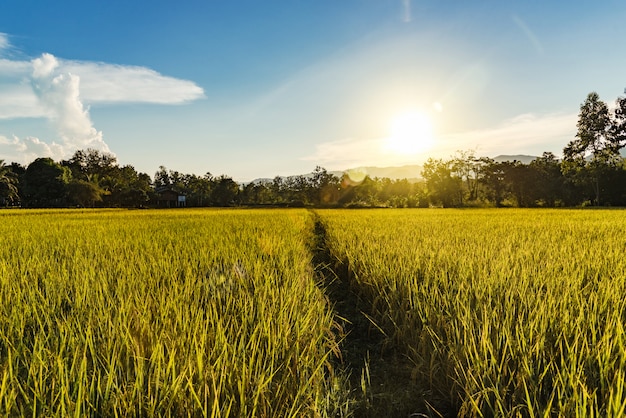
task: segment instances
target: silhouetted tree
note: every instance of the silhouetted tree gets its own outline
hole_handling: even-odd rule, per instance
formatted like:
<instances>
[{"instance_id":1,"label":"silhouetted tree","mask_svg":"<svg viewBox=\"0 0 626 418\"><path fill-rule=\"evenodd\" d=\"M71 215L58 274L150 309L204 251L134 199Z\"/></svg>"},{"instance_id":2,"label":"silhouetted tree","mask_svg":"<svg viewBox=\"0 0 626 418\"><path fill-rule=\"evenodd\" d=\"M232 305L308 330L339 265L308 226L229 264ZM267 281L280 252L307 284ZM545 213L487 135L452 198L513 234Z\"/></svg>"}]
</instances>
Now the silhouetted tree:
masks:
<instances>
[{"instance_id":1,"label":"silhouetted tree","mask_svg":"<svg viewBox=\"0 0 626 418\"><path fill-rule=\"evenodd\" d=\"M23 192L22 198L27 207L61 207L67 205L67 186L71 177L71 173L69 169L60 165L49 158L39 158L30 163L25 172L23 179L24 183L22 188Z\"/></svg>"},{"instance_id":2,"label":"silhouetted tree","mask_svg":"<svg viewBox=\"0 0 626 418\"><path fill-rule=\"evenodd\" d=\"M5 166L4 160L0 160L0 204L5 205L11 205L17 200L18 196L18 178L17 174L12 171L11 166Z\"/></svg>"},{"instance_id":3,"label":"silhouetted tree","mask_svg":"<svg viewBox=\"0 0 626 418\"><path fill-rule=\"evenodd\" d=\"M170 186L172 183L169 172L168 172L166 167L162 166L161 165L156 173L155 172L154 179L154 187L158 189L158 188Z\"/></svg>"},{"instance_id":4,"label":"silhouetted tree","mask_svg":"<svg viewBox=\"0 0 626 418\"><path fill-rule=\"evenodd\" d=\"M502 206L505 196L508 191L507 174L510 162L497 162L490 158L484 157L480 159L483 163L481 182L486 186L488 199L493 201L496 207Z\"/></svg>"},{"instance_id":5,"label":"silhouetted tree","mask_svg":"<svg viewBox=\"0 0 626 418\"><path fill-rule=\"evenodd\" d=\"M214 180L214 188L211 195L213 203L217 206L231 206L237 203L236 201L239 191L239 185L230 177L222 175Z\"/></svg>"},{"instance_id":6,"label":"silhouetted tree","mask_svg":"<svg viewBox=\"0 0 626 418\"><path fill-rule=\"evenodd\" d=\"M561 171L560 163L554 154L549 152L544 152L541 157L536 158L529 164L535 174L533 187L535 199L539 205L550 207L554 207L558 201L563 202L570 202L570 197L566 190L565 179Z\"/></svg>"},{"instance_id":7,"label":"silhouetted tree","mask_svg":"<svg viewBox=\"0 0 626 418\"><path fill-rule=\"evenodd\" d=\"M439 159L435 159L429 158L423 167L422 176L425 179L427 191L430 201L435 205L441 205L444 207L455 207L461 205L462 181L459 177L452 177L452 162Z\"/></svg>"},{"instance_id":8,"label":"silhouetted tree","mask_svg":"<svg viewBox=\"0 0 626 418\"><path fill-rule=\"evenodd\" d=\"M97 184L84 180L73 179L68 183L67 188L68 200L70 204L77 205L83 207L94 207L95 202L101 202L104 192Z\"/></svg>"},{"instance_id":9,"label":"silhouetted tree","mask_svg":"<svg viewBox=\"0 0 626 418\"><path fill-rule=\"evenodd\" d=\"M578 129L575 139L569 142L563 151L564 159L562 167L564 173L572 178L575 183L588 185L593 192L593 200L595 205L601 205L601 179L611 170L618 166L621 161L619 153L621 146L620 137L612 134L612 126L608 107L599 97L597 93L591 92L581 106L577 125Z\"/></svg>"}]
</instances>

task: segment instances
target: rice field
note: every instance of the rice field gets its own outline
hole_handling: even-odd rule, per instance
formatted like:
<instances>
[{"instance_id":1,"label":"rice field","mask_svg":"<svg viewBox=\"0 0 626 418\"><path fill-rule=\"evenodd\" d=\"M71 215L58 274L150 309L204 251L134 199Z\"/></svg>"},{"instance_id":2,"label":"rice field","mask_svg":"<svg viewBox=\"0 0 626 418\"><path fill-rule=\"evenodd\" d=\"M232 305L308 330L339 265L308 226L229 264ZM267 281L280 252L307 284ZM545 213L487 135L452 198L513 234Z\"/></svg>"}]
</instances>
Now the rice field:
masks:
<instances>
[{"instance_id":1,"label":"rice field","mask_svg":"<svg viewBox=\"0 0 626 418\"><path fill-rule=\"evenodd\" d=\"M370 314L385 333L388 342L409 358L413 368L414 384L422 387L432 415L442 411L461 416L625 416L626 337L624 331L626 316L626 212L619 210L466 210L424 211L396 210L352 212L340 211L322 211L331 252L339 264L344 262L352 273L351 285L371 307Z\"/></svg>"},{"instance_id":2,"label":"rice field","mask_svg":"<svg viewBox=\"0 0 626 418\"><path fill-rule=\"evenodd\" d=\"M0 212L0 414L6 416L208 416L212 417L381 416L381 411L430 416L622 416L626 410L626 338L623 331L626 318L626 212L619 210L422 210L189 209L183 210L9 210ZM359 362L346 355L368 336L355 337L357 323L370 324L367 335L378 336ZM393 403L395 392L380 383L394 381L418 395ZM348 318L336 308L354 300L359 302ZM342 283L345 295L328 292L333 283ZM375 380L376 368L387 371L387 378ZM399 362L380 367L393 358Z\"/></svg>"},{"instance_id":3,"label":"rice field","mask_svg":"<svg viewBox=\"0 0 626 418\"><path fill-rule=\"evenodd\" d=\"M189 210L180 211L8 211L0 214L0 410L4 416L321 416L333 392L328 374L328 358L337 347L331 330L334 319L323 293L314 282L307 239L313 221L306 211L268 211Z\"/></svg>"}]
</instances>

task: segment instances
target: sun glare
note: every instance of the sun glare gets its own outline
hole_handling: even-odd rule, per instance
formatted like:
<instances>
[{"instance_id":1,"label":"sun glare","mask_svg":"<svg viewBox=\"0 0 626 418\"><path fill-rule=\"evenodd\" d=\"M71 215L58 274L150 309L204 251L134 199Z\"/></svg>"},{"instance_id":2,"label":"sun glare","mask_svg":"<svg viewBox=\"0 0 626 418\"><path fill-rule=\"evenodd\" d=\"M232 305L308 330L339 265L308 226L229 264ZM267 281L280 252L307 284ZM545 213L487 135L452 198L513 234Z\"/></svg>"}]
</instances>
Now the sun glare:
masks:
<instances>
[{"instance_id":1,"label":"sun glare","mask_svg":"<svg viewBox=\"0 0 626 418\"><path fill-rule=\"evenodd\" d=\"M391 121L390 128L390 134L386 141L386 146L388 150L396 154L405 155L413 155L421 153L429 149L433 144L433 135L431 122L427 115L417 110L410 110L399 114Z\"/></svg>"}]
</instances>

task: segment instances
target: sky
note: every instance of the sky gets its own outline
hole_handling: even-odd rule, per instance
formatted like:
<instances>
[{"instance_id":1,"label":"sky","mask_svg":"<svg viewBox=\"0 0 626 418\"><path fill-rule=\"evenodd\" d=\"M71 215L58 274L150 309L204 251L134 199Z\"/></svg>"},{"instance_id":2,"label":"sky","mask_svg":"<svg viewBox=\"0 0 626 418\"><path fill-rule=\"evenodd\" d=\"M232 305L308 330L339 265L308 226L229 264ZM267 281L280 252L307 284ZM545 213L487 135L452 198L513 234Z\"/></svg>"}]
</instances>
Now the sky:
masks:
<instances>
[{"instance_id":1,"label":"sky","mask_svg":"<svg viewBox=\"0 0 626 418\"><path fill-rule=\"evenodd\" d=\"M316 0L263 1L207 0L165 1L3 0L0 16L0 160L27 164L39 157L67 160L76 150L91 148L115 154L119 163L153 175L160 165L183 173L228 175L240 181L311 172L318 165L334 171L363 166L396 166L422 163L428 158L448 158L458 150L473 150L478 156L557 153L575 136L578 110L589 92L595 91L611 106L626 87L626 2L614 0L588 1Z\"/></svg>"}]
</instances>

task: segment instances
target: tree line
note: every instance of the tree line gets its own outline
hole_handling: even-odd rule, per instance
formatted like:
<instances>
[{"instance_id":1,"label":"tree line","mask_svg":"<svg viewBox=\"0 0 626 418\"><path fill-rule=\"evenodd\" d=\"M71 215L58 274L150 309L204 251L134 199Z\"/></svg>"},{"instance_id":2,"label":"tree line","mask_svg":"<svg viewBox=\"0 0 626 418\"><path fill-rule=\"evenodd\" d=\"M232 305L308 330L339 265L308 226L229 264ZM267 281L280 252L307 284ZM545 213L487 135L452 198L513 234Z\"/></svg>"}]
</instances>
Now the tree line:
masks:
<instances>
[{"instance_id":1,"label":"tree line","mask_svg":"<svg viewBox=\"0 0 626 418\"><path fill-rule=\"evenodd\" d=\"M0 159L0 206L39 207L141 207L158 206L161 191L170 190L185 196L185 206L257 206L418 207L440 206L444 207L491 206L546 207L592 205L626 206L626 161L620 154L626 143L626 98L619 96L612 110L592 91L580 108L576 136L564 147L562 159L547 151L526 165L520 161L497 161L484 157L477 157L473 151L459 151L448 159L430 159L424 164L421 181L397 180L365 176L356 179L348 173L337 176L318 166L310 175L291 176L240 184L227 175L214 176L210 173L201 176L173 171L161 166L153 178L129 165L120 166L113 155L90 149L76 151L70 159L57 162L49 158L38 158L26 167L16 163L6 164Z\"/></svg>"}]
</instances>

